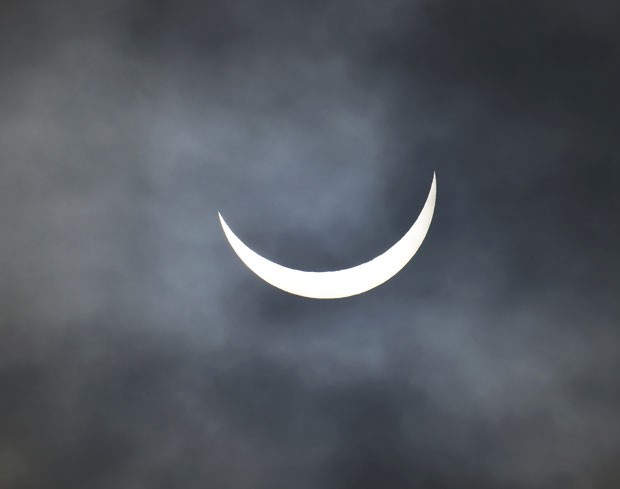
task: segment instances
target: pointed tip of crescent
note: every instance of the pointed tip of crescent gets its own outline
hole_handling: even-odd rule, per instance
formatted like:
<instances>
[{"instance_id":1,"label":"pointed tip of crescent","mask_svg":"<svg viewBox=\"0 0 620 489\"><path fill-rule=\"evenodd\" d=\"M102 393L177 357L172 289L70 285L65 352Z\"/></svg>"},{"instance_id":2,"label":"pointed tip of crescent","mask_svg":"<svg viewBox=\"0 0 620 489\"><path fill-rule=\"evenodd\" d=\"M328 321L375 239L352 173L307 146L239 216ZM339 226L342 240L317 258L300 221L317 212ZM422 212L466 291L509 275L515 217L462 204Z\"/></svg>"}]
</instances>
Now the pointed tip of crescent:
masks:
<instances>
[{"instance_id":1,"label":"pointed tip of crescent","mask_svg":"<svg viewBox=\"0 0 620 489\"><path fill-rule=\"evenodd\" d=\"M221 213L218 210L218 215L220 223L224 231L226 231L227 225Z\"/></svg>"}]
</instances>

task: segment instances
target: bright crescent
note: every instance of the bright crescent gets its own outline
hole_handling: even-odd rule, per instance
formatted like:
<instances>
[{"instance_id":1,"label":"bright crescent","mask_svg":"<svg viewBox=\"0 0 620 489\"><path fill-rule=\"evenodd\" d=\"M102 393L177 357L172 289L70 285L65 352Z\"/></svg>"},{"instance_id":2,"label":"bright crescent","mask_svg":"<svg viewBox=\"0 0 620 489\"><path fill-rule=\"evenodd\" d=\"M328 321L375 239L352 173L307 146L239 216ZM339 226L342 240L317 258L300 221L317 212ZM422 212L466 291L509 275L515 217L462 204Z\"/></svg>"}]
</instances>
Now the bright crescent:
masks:
<instances>
[{"instance_id":1,"label":"bright crescent","mask_svg":"<svg viewBox=\"0 0 620 489\"><path fill-rule=\"evenodd\" d=\"M367 262L351 268L335 271L316 272L304 271L288 268L270 261L253 251L238 238L229 227L220 213L218 213L223 230L232 248L245 265L262 279L273 286L289 293L304 297L318 299L333 299L349 297L366 292L384 283L393 277L408 263L418 250L426 236L432 220L436 198L436 177L433 173L432 185L422 211L412 226L402 238L384 253Z\"/></svg>"}]
</instances>

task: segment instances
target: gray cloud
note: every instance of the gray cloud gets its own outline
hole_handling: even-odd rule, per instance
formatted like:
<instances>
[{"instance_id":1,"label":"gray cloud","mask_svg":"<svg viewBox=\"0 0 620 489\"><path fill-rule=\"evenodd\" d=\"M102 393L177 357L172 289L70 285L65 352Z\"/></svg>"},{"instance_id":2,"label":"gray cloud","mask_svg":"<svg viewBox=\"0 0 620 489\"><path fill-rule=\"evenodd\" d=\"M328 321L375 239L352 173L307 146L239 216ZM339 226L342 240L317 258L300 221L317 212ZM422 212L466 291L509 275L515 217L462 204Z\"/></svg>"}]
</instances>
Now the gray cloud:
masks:
<instances>
[{"instance_id":1,"label":"gray cloud","mask_svg":"<svg viewBox=\"0 0 620 489\"><path fill-rule=\"evenodd\" d=\"M382 487L570 488L615 487L620 477L614 460L619 447L618 344L617 197L618 37L612 23L619 11L607 2L358 2L148 2L124 0L85 3L67 2L10 2L0 7L0 185L1 354L0 359L0 482L3 487L223 487L369 488ZM429 236L411 264L393 280L368 294L340 301L307 301L269 288L241 265L226 244L215 215L221 210L237 233L258 251L286 265L315 270L351 266L379 253L400 237L420 210L434 171L438 173L438 205Z\"/></svg>"}]
</instances>

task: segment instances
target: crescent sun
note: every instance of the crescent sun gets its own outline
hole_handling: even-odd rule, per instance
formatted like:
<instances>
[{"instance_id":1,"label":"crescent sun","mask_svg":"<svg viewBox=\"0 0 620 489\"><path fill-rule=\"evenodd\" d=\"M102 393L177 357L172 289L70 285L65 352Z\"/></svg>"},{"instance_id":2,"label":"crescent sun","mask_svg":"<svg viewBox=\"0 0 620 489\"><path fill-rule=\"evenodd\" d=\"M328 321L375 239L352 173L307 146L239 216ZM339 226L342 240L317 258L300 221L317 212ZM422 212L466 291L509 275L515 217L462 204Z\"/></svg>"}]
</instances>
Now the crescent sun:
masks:
<instances>
[{"instance_id":1,"label":"crescent sun","mask_svg":"<svg viewBox=\"0 0 620 489\"><path fill-rule=\"evenodd\" d=\"M408 263L418 250L426 236L432 220L436 198L436 177L434 173L432 183L425 203L417 219L404 236L384 253L367 262L351 268L335 271L315 272L292 269L273 262L259 255L242 242L229 227L220 213L218 213L221 225L229 243L242 262L257 275L272 286L298 296L317 299L333 299L349 297L366 292L384 283L393 277Z\"/></svg>"}]
</instances>

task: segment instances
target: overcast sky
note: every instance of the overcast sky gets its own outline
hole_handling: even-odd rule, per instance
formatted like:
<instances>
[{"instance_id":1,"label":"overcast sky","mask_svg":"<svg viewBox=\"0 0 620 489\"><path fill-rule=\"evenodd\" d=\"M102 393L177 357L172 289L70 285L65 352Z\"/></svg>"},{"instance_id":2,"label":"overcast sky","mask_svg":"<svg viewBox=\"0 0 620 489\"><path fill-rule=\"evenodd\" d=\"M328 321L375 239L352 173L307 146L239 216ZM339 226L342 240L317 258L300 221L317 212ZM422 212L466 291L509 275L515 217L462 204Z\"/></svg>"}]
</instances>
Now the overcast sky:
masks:
<instances>
[{"instance_id":1,"label":"overcast sky","mask_svg":"<svg viewBox=\"0 0 620 489\"><path fill-rule=\"evenodd\" d=\"M620 7L608 0L581 0L285 0L4 0L0 6L0 487L8 489L171 489L616 489L620 484L620 259L620 148ZM387 284L350 300L318 301L291 296L261 281L240 263L224 238L216 215L220 210L233 230L258 253L289 267L318 271L350 267L379 255L406 232L421 209L436 171L437 205L429 234L412 262Z\"/></svg>"}]
</instances>

